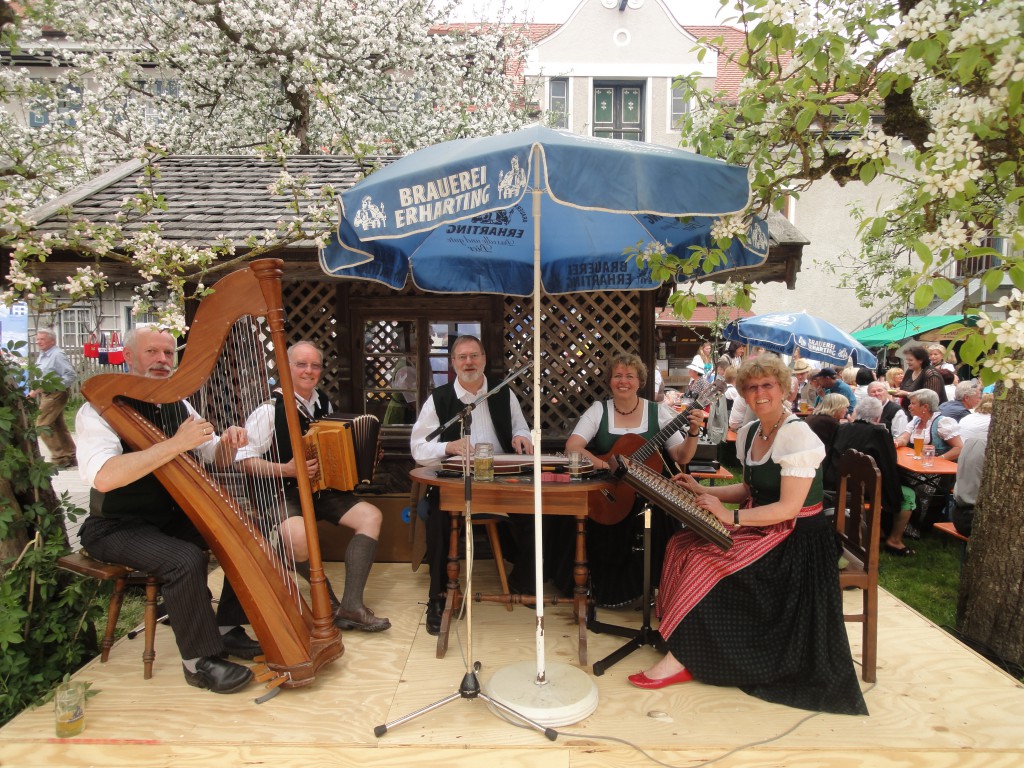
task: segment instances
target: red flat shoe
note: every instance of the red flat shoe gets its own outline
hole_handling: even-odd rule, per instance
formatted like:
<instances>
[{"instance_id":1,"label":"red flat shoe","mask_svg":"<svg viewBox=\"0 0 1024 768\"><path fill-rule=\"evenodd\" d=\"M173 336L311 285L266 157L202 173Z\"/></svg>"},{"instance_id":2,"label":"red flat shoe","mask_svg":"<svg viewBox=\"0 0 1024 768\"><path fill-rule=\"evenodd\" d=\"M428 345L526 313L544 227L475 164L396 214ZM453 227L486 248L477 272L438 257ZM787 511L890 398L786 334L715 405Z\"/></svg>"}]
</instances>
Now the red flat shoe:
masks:
<instances>
[{"instance_id":1,"label":"red flat shoe","mask_svg":"<svg viewBox=\"0 0 1024 768\"><path fill-rule=\"evenodd\" d=\"M628 681L634 686L643 689L658 689L675 684L685 683L693 680L693 675L684 667L680 672L664 678L656 679L649 679L644 672L637 673L628 677Z\"/></svg>"}]
</instances>

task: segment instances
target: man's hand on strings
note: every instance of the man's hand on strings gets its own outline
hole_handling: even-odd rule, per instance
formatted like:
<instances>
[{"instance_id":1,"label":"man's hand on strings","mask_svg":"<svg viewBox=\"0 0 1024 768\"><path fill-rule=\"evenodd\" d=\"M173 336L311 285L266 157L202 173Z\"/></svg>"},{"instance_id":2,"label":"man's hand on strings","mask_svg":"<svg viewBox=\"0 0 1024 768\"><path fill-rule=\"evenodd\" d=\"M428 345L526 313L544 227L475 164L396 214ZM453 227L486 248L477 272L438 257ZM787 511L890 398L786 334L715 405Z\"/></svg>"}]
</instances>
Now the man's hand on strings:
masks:
<instances>
[{"instance_id":1,"label":"man's hand on strings","mask_svg":"<svg viewBox=\"0 0 1024 768\"><path fill-rule=\"evenodd\" d=\"M211 440L214 434L213 425L207 420L201 417L190 417L180 425L173 438L180 446L180 452L185 452L197 448Z\"/></svg>"},{"instance_id":2,"label":"man's hand on strings","mask_svg":"<svg viewBox=\"0 0 1024 768\"><path fill-rule=\"evenodd\" d=\"M464 437L457 440L449 442L445 444L445 451L447 455L462 456L471 453L472 445L468 437Z\"/></svg>"},{"instance_id":3,"label":"man's hand on strings","mask_svg":"<svg viewBox=\"0 0 1024 768\"><path fill-rule=\"evenodd\" d=\"M235 426L230 426L221 434L216 453L215 462L218 466L225 467L229 465L233 462L238 449L248 444L248 436L247 432L243 427Z\"/></svg>"},{"instance_id":4,"label":"man's hand on strings","mask_svg":"<svg viewBox=\"0 0 1024 768\"><path fill-rule=\"evenodd\" d=\"M516 454L526 454L531 455L535 452L531 441L525 437L521 436L517 436L512 438L511 444L513 449Z\"/></svg>"}]
</instances>

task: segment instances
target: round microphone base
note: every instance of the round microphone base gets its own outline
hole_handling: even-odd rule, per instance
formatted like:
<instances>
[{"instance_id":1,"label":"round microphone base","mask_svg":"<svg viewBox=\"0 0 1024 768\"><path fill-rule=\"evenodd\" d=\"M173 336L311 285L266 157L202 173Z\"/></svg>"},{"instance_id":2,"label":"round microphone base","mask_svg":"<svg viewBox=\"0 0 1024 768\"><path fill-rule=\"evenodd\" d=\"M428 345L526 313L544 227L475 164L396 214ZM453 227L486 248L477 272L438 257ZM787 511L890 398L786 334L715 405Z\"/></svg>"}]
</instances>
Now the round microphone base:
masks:
<instances>
[{"instance_id":1,"label":"round microphone base","mask_svg":"<svg viewBox=\"0 0 1024 768\"><path fill-rule=\"evenodd\" d=\"M592 677L582 670L569 664L559 663L548 664L545 670L546 681L543 685L537 682L537 665L532 660L505 666L497 670L482 687L483 693L503 705L544 726L557 727L579 722L594 712L598 704L598 689ZM490 708L501 717L507 716L496 708Z\"/></svg>"}]
</instances>

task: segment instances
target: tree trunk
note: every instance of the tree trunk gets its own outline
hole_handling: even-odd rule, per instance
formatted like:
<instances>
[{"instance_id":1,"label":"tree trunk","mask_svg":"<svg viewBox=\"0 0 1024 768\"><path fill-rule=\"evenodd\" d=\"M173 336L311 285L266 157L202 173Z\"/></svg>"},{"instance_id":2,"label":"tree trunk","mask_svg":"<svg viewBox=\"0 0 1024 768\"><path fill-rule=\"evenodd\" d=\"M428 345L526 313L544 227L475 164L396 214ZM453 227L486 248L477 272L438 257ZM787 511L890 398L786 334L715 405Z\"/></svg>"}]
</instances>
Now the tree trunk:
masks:
<instances>
[{"instance_id":1,"label":"tree trunk","mask_svg":"<svg viewBox=\"0 0 1024 768\"><path fill-rule=\"evenodd\" d=\"M0 497L4 506L9 508L13 512L14 520L8 529L8 535L0 540L0 575L6 572L6 564L11 562L20 555L28 541L28 534L22 522L21 506L9 481L0 477Z\"/></svg>"},{"instance_id":2,"label":"tree trunk","mask_svg":"<svg viewBox=\"0 0 1024 768\"><path fill-rule=\"evenodd\" d=\"M982 643L1005 660L1018 665L1024 664L1024 528L1021 524L1021 516L1024 511L1024 391L1015 386L996 399L988 437L982 483L977 503L967 557L962 573L958 609L958 626L966 639Z\"/></svg>"}]
</instances>

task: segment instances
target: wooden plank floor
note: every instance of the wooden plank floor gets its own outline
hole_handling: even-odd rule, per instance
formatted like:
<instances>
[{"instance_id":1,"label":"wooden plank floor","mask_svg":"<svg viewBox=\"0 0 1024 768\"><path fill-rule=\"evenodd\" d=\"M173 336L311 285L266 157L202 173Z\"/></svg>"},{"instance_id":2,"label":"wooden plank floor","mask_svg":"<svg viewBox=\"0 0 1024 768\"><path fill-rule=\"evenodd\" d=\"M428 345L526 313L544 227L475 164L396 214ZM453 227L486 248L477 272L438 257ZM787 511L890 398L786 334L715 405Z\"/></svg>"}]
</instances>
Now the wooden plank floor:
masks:
<instances>
[{"instance_id":1,"label":"wooden plank floor","mask_svg":"<svg viewBox=\"0 0 1024 768\"><path fill-rule=\"evenodd\" d=\"M736 690L693 683L654 692L630 688L624 677L654 662L655 650L642 648L595 679L601 696L597 711L583 722L561 728L556 742L500 719L480 700L459 699L376 738L372 728L419 709L457 690L464 673L465 626L452 638L447 658L434 659L434 639L425 633L421 600L426 591L426 574L411 572L407 564L377 564L372 573L366 601L394 624L390 631L376 635L346 632L346 653L307 688L286 691L261 706L252 701L261 691L255 684L244 694L220 696L185 685L170 628L159 627L154 679L142 680L142 639L119 641L106 665L94 661L75 674L100 692L88 702L87 729L80 738L56 740L51 707L30 708L0 730L0 766L235 766L272 764L277 768L350 765L392 766L409 761L425 766L476 766L485 764L547 768L613 767L654 765L640 750L666 763L688 767L719 758L715 766L1019 766L1024 760L1024 687L886 593L881 599L878 684L864 687L871 716L862 718L809 713L759 701ZM474 605L473 657L483 664L479 677L484 684L496 668L534 658L533 612L520 606L510 613L494 603ZM578 663L570 604L546 609L546 650L549 663ZM596 661L620 646L623 638L590 634L590 659ZM639 623L637 611L600 612L603 620L618 624ZM487 589L494 580L491 562L479 562L476 589ZM329 563L328 574L342 584L343 564ZM859 658L859 627L850 624L855 655ZM210 583L219 589L219 574Z\"/></svg>"}]
</instances>

